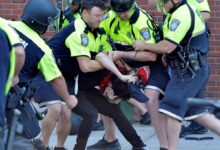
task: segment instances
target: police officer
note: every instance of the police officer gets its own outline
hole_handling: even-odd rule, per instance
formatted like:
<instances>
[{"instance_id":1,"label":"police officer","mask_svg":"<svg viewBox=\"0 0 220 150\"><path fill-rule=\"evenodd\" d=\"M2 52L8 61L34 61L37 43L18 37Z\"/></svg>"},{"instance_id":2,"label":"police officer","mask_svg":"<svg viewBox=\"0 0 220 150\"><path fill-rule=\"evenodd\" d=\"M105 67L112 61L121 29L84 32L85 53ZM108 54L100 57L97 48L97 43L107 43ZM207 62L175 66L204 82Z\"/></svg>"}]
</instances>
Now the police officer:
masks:
<instances>
[{"instance_id":1,"label":"police officer","mask_svg":"<svg viewBox=\"0 0 220 150\"><path fill-rule=\"evenodd\" d=\"M90 19L87 15L86 19L89 18L89 21L85 22L81 18L77 19L71 24L65 28L59 33L54 36L49 42L50 47L52 48L56 59L60 69L64 76L67 82L69 91L73 94L77 94L77 81L75 87L75 78L80 71L87 72L95 71L103 68L104 63L102 66L99 62L94 60L90 60L90 49L95 51L102 50L101 38L98 38L96 43L93 34L96 36L98 35L96 29L102 19L103 13L100 8L104 9L102 1L95 1L97 2L85 3L83 7L84 13L88 13L90 9L96 6L94 12L99 17ZM77 96L80 100L78 106L73 111L84 118L79 129L77 140L75 147L75 149L84 149L89 135L91 131L91 125L92 127L95 119L96 122L97 113L96 109L86 100L81 91ZM46 114L53 117L47 117L47 125L48 129L43 136L46 147L49 143L49 138L52 131L53 125L56 120L52 119L60 110L54 105L48 105L50 104L59 103L59 98L50 86L43 81L41 76L38 79L40 86L44 87L43 89L39 89L37 93L35 99L41 105L47 104L47 108L53 113ZM108 65L113 65L114 69L113 72L117 74L123 81L130 79L130 77L124 76L120 73L114 65L111 60L105 63ZM63 145L68 134L69 133L64 133L64 129L59 131L63 136L63 140L58 142L56 149L63 147ZM71 122L67 121L59 120L58 123L65 123L66 132L69 128L68 124ZM104 57L105 55L101 54L97 57ZM106 56L104 60L109 60ZM64 128L64 126L60 126L59 128ZM87 24L91 24L91 27L87 25ZM93 81L89 81L88 84ZM76 87L75 90L72 88ZM91 31L94 30L94 33ZM53 124L50 122L53 121Z\"/></svg>"},{"instance_id":2,"label":"police officer","mask_svg":"<svg viewBox=\"0 0 220 150\"><path fill-rule=\"evenodd\" d=\"M207 25L208 19L209 21L211 17L210 14L210 10L209 5L207 0L187 0L188 3L196 8L201 14L203 18L206 23L207 31L208 36L210 36L210 31ZM180 133L180 137L183 137L190 134L203 134L209 131L205 128L205 127L200 124L199 124L195 121L191 121L190 125L187 127L185 127L183 126Z\"/></svg>"},{"instance_id":3,"label":"police officer","mask_svg":"<svg viewBox=\"0 0 220 150\"><path fill-rule=\"evenodd\" d=\"M63 11L61 7L60 9L61 9L60 17L56 19L54 23L55 23L56 29L57 28L59 28L59 30L63 28L69 24L69 23L73 22L73 20L80 17L80 6L81 0L72 0L69 5L71 6L66 6L66 9L64 10ZM56 24L56 22L57 22L59 23Z\"/></svg>"},{"instance_id":4,"label":"police officer","mask_svg":"<svg viewBox=\"0 0 220 150\"><path fill-rule=\"evenodd\" d=\"M30 84L36 75L40 72L42 73L46 81L51 83L52 86L56 92L67 104L69 108L73 108L77 104L77 100L75 97L68 94L67 87L64 79L62 75L57 66L53 56L52 51L42 38L40 36L45 33L50 22L54 20L52 19L57 16L57 11L50 0L31 0L26 6L21 17L21 21L10 22L11 26L16 30L21 38L25 43L25 52L26 56L25 63L19 75L20 82L24 82Z\"/></svg>"},{"instance_id":5,"label":"police officer","mask_svg":"<svg viewBox=\"0 0 220 150\"><path fill-rule=\"evenodd\" d=\"M6 96L12 84L15 85L19 81L18 74L24 62L24 51L23 46L20 39L18 35L13 28L10 27L5 19L1 18L0 19L0 39L1 43L0 48L0 62L0 72L1 70L0 79L0 149L4 150L5 146L3 142L4 137L5 117L5 110Z\"/></svg>"},{"instance_id":6,"label":"police officer","mask_svg":"<svg viewBox=\"0 0 220 150\"><path fill-rule=\"evenodd\" d=\"M49 42L49 44L53 50L56 59L60 69L64 75L66 80L69 85L69 90L73 93L77 94L77 90L78 91L78 96L79 102L77 106L73 111L84 118L80 126L77 138L77 141L74 149L85 149L87 141L92 129L93 124L96 122L97 116L97 111L104 114L112 117L115 121L120 130L133 146L137 148L145 146L140 138L130 124L126 118L122 113L119 107L109 103L101 93L96 89L94 87L102 78L106 71L98 71L104 68L103 66L110 70L119 77L122 81L130 81L130 76L124 76L119 72L114 64L110 58L102 52L106 52L110 48L108 43L106 43L106 39L103 38L99 35L103 33L97 29L102 19L104 12L103 2L101 0L97 0L91 1L83 0L81 4L82 9L81 18L76 19L73 24L71 24L65 28L59 33L54 36ZM79 82L77 86L77 76L79 73ZM94 74L90 72L94 72ZM78 86L79 92L77 88Z\"/></svg>"},{"instance_id":7,"label":"police officer","mask_svg":"<svg viewBox=\"0 0 220 150\"><path fill-rule=\"evenodd\" d=\"M132 46L133 40L144 40L148 43L156 43L156 35L158 32L158 27L153 21L149 14L148 14L136 6L134 0L110 0L110 5L112 9L105 17L100 27L104 29L110 38L113 46L120 51L113 51L113 58L116 60L125 59L125 62L129 64L134 70L142 66L149 65L151 72L150 78L148 84L144 87L144 91L145 95L149 98L147 105L151 118L154 127L155 127L160 143L160 147L167 147L166 136L164 131L163 133L164 125L163 119L160 119L160 115L157 111L158 105L159 95L163 94L169 77L167 73L165 68L159 58L159 56L156 62L157 57L155 53L149 52L135 52ZM102 139L102 143L107 143L109 144L104 144L108 147L112 141L112 139L116 139L114 132L114 128L109 126L109 132L104 134L106 138ZM100 142L93 145L89 148L94 149L99 146L101 142Z\"/></svg>"},{"instance_id":8,"label":"police officer","mask_svg":"<svg viewBox=\"0 0 220 150\"><path fill-rule=\"evenodd\" d=\"M69 7L62 12L60 16L60 17L55 21L60 23L58 23L59 25L59 29L66 27L69 23L73 22L73 20L79 18L80 16L80 6L81 0L72 0L72 2L71 2ZM108 11L110 9L109 6L109 0L103 0L106 11ZM63 19L60 19L61 18Z\"/></svg>"},{"instance_id":9,"label":"police officer","mask_svg":"<svg viewBox=\"0 0 220 150\"><path fill-rule=\"evenodd\" d=\"M160 0L159 2L166 12L168 12L166 19L164 23L163 31L165 39L156 44L147 44L142 41L135 41L133 45L136 50L147 50L152 51L163 54L167 54L167 62L171 70L172 77L167 86L164 97L160 104L159 112L163 113L165 115L166 123L166 130L168 138L169 145L168 150L176 150L178 142L181 125L184 118L189 119L194 119L220 136L220 121L215 118L214 116L207 113L205 107L188 107L185 100L189 97L197 97L201 98L204 97L204 89L209 77L209 66L207 65L208 37L206 33L204 20L199 15L194 8L187 4L185 0ZM185 17L190 18L186 21ZM184 16L182 15L184 12Z\"/></svg>"},{"instance_id":10,"label":"police officer","mask_svg":"<svg viewBox=\"0 0 220 150\"><path fill-rule=\"evenodd\" d=\"M208 2L208 0L187 0L188 3L196 8L201 14L205 21L206 23L209 19L210 20L211 17L210 12L210 8Z\"/></svg>"}]
</instances>

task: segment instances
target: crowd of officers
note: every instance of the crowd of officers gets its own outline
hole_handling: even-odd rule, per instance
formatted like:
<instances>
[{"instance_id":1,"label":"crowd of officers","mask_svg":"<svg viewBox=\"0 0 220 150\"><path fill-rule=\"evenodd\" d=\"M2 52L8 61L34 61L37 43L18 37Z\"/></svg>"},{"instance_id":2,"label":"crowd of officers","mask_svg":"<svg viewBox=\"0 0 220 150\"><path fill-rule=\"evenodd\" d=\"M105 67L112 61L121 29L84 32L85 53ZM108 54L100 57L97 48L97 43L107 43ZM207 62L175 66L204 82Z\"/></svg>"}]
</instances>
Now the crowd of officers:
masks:
<instances>
[{"instance_id":1,"label":"crowd of officers","mask_svg":"<svg viewBox=\"0 0 220 150\"><path fill-rule=\"evenodd\" d=\"M124 99L135 98L136 103L146 106L148 110L159 141L158 150L177 150L179 135L183 120L195 120L220 136L220 121L208 113L205 106L188 106L186 102L188 97L204 98L204 89L209 77L210 71L207 60L209 45L209 35L208 28L205 22L210 18L210 11L207 0L167 0L147 1L154 5L156 9L164 14L164 22L161 30L147 11L141 9L134 0L72 0L67 7L54 5L50 0L30 0L24 9L20 21L11 21L0 18L0 72L0 142L0 147L4 150L4 132L6 124L7 97L10 87L20 86L26 84L33 89L38 87L33 99L41 106L47 106L47 113L41 123L42 139L46 149L50 149L49 144L50 136L56 125L57 135L57 146L53 149L60 150L65 149L64 145L71 126L71 110L82 118L73 150L101 150L106 149L117 150L121 149L116 136L115 130L116 126L130 144L133 150L148 150L147 146L129 122L119 107L118 99ZM98 113L102 115L105 131L103 138L93 145L87 147L87 142ZM144 76L149 81L140 87L137 83L136 71L141 68L145 70L147 66L150 71L150 77ZM98 87L103 78L111 74L121 82L115 83L112 78L102 93ZM50 39L46 41L41 37L46 31L50 23L53 23L57 33ZM125 68L123 74L119 68Z\"/></svg>"}]
</instances>

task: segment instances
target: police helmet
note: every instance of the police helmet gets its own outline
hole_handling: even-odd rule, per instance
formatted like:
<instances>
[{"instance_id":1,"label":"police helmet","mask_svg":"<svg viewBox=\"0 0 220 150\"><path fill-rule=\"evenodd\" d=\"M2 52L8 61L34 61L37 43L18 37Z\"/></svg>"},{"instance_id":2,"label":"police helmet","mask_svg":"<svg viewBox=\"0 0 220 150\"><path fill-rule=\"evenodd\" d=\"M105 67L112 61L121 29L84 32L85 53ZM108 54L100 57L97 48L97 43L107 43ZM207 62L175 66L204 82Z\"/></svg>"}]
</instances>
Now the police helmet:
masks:
<instances>
[{"instance_id":1,"label":"police helmet","mask_svg":"<svg viewBox=\"0 0 220 150\"><path fill-rule=\"evenodd\" d=\"M76 6L80 5L81 1L82 0L72 0L71 4L75 6Z\"/></svg>"},{"instance_id":2,"label":"police helmet","mask_svg":"<svg viewBox=\"0 0 220 150\"><path fill-rule=\"evenodd\" d=\"M110 0L110 6L113 11L118 12L124 12L130 9L134 4L134 0Z\"/></svg>"},{"instance_id":3,"label":"police helmet","mask_svg":"<svg viewBox=\"0 0 220 150\"><path fill-rule=\"evenodd\" d=\"M22 21L23 21L34 30L38 33L41 34L45 33L51 21L56 17L58 17L59 12L57 9L50 0L30 0L29 2L24 9L21 17Z\"/></svg>"}]
</instances>

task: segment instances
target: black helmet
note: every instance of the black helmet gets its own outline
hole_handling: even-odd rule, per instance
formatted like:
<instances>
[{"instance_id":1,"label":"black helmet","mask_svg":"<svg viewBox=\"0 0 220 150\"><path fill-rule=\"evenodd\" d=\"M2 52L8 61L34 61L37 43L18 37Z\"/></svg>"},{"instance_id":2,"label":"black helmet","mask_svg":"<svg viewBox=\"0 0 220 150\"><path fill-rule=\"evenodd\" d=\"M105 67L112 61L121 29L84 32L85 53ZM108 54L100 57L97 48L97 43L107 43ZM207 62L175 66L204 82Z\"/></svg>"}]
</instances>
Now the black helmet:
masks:
<instances>
[{"instance_id":1,"label":"black helmet","mask_svg":"<svg viewBox=\"0 0 220 150\"><path fill-rule=\"evenodd\" d=\"M71 4L74 5L80 5L81 1L82 0L72 0Z\"/></svg>"},{"instance_id":2,"label":"black helmet","mask_svg":"<svg viewBox=\"0 0 220 150\"><path fill-rule=\"evenodd\" d=\"M124 12L130 9L134 4L134 0L110 0L110 6L113 11L118 12Z\"/></svg>"},{"instance_id":3,"label":"black helmet","mask_svg":"<svg viewBox=\"0 0 220 150\"><path fill-rule=\"evenodd\" d=\"M59 12L50 0L30 0L29 2L24 9L21 18L24 22L34 30L40 34L42 34L46 32L48 26L53 19L58 16Z\"/></svg>"}]
</instances>

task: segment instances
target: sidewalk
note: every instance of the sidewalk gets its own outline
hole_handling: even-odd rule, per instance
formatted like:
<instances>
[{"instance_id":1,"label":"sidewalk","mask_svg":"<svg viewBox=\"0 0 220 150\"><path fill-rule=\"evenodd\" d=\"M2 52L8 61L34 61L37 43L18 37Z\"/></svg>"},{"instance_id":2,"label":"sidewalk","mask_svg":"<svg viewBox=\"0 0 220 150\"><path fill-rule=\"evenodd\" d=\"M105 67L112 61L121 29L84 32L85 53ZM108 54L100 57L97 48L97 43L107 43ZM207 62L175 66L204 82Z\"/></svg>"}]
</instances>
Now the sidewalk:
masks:
<instances>
[{"instance_id":1,"label":"sidewalk","mask_svg":"<svg viewBox=\"0 0 220 150\"><path fill-rule=\"evenodd\" d=\"M198 135L191 135L191 137L212 137L215 139L211 140L203 140L199 141L195 140L189 140L181 139L179 143L179 149L177 150L220 150L220 137L210 132L206 133L208 134ZM142 138L145 144L147 144L149 148L149 150L159 150L159 146L157 138L155 134L155 132L152 126L145 126L138 124L133 124L137 132ZM93 131L89 139L88 144L89 145L90 145L96 142L102 138L104 133L104 131ZM131 150L131 146L125 139L119 131L117 131L117 136L121 145L122 149L123 150ZM67 150L72 150L73 148L74 143L75 145L76 136L69 136L66 142L65 147L69 149ZM55 146L56 142L56 135L54 131L50 141L50 146Z\"/></svg>"}]
</instances>

